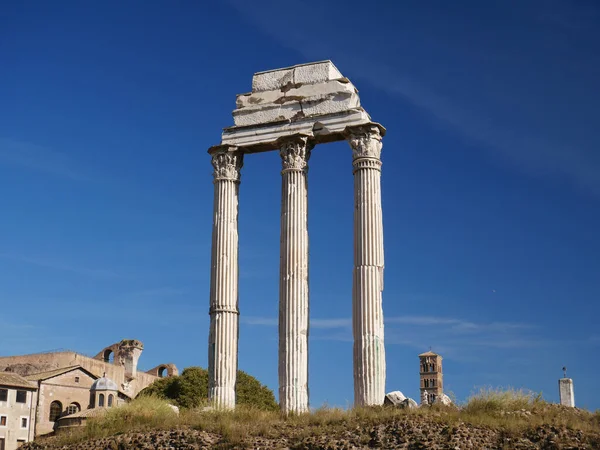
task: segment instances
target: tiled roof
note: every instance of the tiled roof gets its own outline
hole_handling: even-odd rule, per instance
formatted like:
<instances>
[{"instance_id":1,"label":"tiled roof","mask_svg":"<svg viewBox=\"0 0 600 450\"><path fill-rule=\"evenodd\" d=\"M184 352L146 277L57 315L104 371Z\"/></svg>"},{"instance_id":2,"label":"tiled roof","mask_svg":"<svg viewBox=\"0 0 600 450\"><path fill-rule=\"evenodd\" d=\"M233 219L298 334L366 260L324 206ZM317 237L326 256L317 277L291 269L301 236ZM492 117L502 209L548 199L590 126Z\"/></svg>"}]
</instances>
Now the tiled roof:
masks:
<instances>
[{"instance_id":1,"label":"tiled roof","mask_svg":"<svg viewBox=\"0 0 600 450\"><path fill-rule=\"evenodd\" d=\"M63 416L58 419L59 421L63 419L82 418L94 417L104 415L109 409L102 407L95 408L87 409L71 414Z\"/></svg>"},{"instance_id":2,"label":"tiled roof","mask_svg":"<svg viewBox=\"0 0 600 450\"><path fill-rule=\"evenodd\" d=\"M33 389L37 389L37 386L21 376L15 373L9 372L0 372L0 386L22 388Z\"/></svg>"},{"instance_id":3,"label":"tiled roof","mask_svg":"<svg viewBox=\"0 0 600 450\"><path fill-rule=\"evenodd\" d=\"M92 378L96 379L97 377L88 371L84 369L78 365L74 365L76 366L71 366L57 369L50 371L29 375L25 377L28 380L33 381L46 380L54 377L71 371L76 369L80 369L85 372L89 374Z\"/></svg>"},{"instance_id":4,"label":"tiled roof","mask_svg":"<svg viewBox=\"0 0 600 450\"><path fill-rule=\"evenodd\" d=\"M441 356L431 351L429 351L424 353L423 353L417 356L420 356L418 357L427 356Z\"/></svg>"}]
</instances>

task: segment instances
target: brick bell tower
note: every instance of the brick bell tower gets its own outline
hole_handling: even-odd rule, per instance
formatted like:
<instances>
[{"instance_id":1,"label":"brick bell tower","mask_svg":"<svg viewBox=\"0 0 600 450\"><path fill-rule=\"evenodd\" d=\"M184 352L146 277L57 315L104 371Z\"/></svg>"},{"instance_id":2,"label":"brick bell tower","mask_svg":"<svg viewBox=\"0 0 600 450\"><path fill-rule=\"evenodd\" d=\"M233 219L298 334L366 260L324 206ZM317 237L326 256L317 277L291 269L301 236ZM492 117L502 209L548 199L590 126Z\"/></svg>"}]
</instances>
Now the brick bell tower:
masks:
<instances>
[{"instance_id":1,"label":"brick bell tower","mask_svg":"<svg viewBox=\"0 0 600 450\"><path fill-rule=\"evenodd\" d=\"M419 355L420 365L420 404L433 404L439 399L443 392L442 356L435 353L430 350Z\"/></svg>"}]
</instances>

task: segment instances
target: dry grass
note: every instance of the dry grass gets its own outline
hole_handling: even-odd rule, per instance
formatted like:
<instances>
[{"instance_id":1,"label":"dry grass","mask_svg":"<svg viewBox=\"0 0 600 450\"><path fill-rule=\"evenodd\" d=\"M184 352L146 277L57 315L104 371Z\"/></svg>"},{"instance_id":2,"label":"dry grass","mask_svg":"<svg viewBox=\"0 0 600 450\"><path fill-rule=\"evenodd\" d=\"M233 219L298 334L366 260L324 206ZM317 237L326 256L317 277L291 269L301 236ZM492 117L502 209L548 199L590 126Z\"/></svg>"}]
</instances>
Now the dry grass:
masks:
<instances>
[{"instance_id":1,"label":"dry grass","mask_svg":"<svg viewBox=\"0 0 600 450\"><path fill-rule=\"evenodd\" d=\"M357 408L346 410L324 407L307 414L283 416L279 413L246 407L239 407L232 411L221 411L183 410L177 416L164 400L151 397L142 397L122 407L112 409L104 416L89 420L86 427L67 435L59 435L55 440L62 445L111 436L133 431L158 430L170 430L182 428L191 428L222 436L221 442L236 445L251 437L278 438L282 436L292 436L296 439L327 434L337 435L346 431L368 434L370 427L388 424L411 418L425 418L449 425L464 422L479 426L503 430L508 433L516 433L542 425L564 426L586 432L600 430L600 411L593 414L585 411L563 408L544 402L539 395L524 391L509 389L484 389L473 395L462 407L435 405L431 407L405 410L387 407Z\"/></svg>"}]
</instances>

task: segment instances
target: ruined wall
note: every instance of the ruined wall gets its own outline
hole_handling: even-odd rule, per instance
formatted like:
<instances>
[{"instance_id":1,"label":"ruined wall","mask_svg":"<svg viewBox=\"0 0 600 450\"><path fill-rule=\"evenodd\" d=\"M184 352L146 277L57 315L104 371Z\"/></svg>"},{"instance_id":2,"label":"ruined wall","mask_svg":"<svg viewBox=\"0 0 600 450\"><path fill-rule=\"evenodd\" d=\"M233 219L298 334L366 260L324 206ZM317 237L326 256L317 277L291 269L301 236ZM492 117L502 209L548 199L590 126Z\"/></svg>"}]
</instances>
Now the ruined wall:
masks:
<instances>
[{"instance_id":1,"label":"ruined wall","mask_svg":"<svg viewBox=\"0 0 600 450\"><path fill-rule=\"evenodd\" d=\"M67 407L73 403L77 403L81 410L89 408L90 391L91 385L96 380L80 369L76 369L67 373L39 382L39 402L37 412L37 419L36 436L46 434L52 432L54 427L55 422L50 420L50 406L52 402L59 401L62 406L62 415L66 414Z\"/></svg>"},{"instance_id":2,"label":"ruined wall","mask_svg":"<svg viewBox=\"0 0 600 450\"><path fill-rule=\"evenodd\" d=\"M166 364L162 364L145 372L148 374L159 377L166 377L175 376L179 375L179 371L175 365L171 363Z\"/></svg>"},{"instance_id":3,"label":"ruined wall","mask_svg":"<svg viewBox=\"0 0 600 450\"><path fill-rule=\"evenodd\" d=\"M0 372L9 368L14 372L23 376L57 369L67 367L79 365L98 377L102 377L105 372L108 378L116 382L120 389L130 397L135 397L140 391L158 378L157 376L142 372L136 372L135 379L129 379L126 375L126 370L124 366L115 365L107 362L92 358L72 352L64 352L37 354L18 356L0 357Z\"/></svg>"}]
</instances>

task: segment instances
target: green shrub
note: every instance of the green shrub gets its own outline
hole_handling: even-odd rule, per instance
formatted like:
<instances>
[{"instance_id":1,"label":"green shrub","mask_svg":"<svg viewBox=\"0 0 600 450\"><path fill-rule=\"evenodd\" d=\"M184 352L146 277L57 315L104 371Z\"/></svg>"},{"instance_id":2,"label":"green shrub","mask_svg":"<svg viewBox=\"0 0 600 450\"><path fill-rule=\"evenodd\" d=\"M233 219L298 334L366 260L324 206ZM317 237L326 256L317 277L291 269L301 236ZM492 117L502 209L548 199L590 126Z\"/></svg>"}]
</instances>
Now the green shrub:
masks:
<instances>
[{"instance_id":1,"label":"green shrub","mask_svg":"<svg viewBox=\"0 0 600 450\"><path fill-rule=\"evenodd\" d=\"M143 397L148 395L170 400L179 407L189 409L207 404L208 398L208 370L198 367L189 367L184 370L180 376L164 378L158 380L140 392L138 396ZM278 406L273 393L269 388L261 384L257 379L242 371L238 371L236 387L236 405L246 405L265 410L277 410Z\"/></svg>"}]
</instances>

